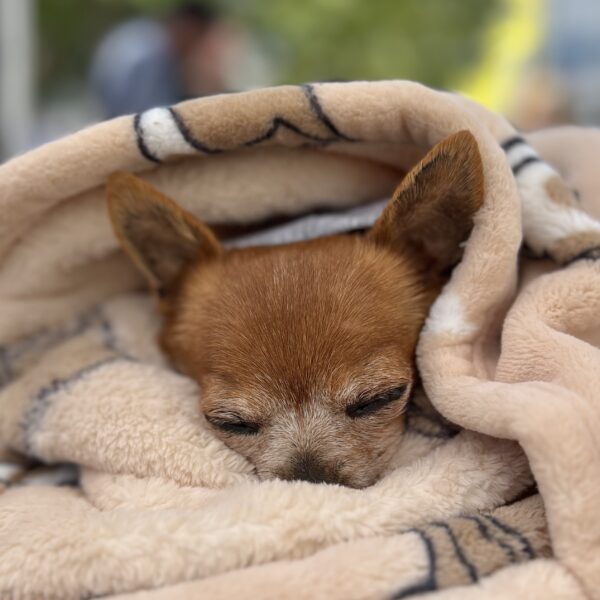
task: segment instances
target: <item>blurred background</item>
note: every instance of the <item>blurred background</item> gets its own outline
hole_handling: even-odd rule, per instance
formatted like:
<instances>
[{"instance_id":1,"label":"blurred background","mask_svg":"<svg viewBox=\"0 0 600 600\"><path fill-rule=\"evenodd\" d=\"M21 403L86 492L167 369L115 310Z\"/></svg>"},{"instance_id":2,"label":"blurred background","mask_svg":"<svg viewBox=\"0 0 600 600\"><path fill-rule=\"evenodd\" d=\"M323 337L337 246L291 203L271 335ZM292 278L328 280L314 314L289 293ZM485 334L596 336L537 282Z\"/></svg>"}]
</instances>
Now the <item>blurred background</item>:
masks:
<instances>
[{"instance_id":1,"label":"blurred background","mask_svg":"<svg viewBox=\"0 0 600 600\"><path fill-rule=\"evenodd\" d=\"M600 0L209 0L182 2L175 0L0 0L0 160L100 120L194 97L286 83L363 79L414 79L434 87L458 91L509 117L515 125L525 130L563 123L600 125Z\"/></svg>"}]
</instances>

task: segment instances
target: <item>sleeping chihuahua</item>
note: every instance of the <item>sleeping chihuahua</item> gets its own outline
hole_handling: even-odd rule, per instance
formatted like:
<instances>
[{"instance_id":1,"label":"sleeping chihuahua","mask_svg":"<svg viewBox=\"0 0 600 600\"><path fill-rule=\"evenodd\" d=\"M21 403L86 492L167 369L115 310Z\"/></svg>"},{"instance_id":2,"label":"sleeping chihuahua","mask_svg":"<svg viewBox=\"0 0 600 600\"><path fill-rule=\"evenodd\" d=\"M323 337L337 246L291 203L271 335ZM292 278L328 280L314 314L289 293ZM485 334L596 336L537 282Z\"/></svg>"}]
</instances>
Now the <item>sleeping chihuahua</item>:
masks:
<instances>
[{"instance_id":1,"label":"sleeping chihuahua","mask_svg":"<svg viewBox=\"0 0 600 600\"><path fill-rule=\"evenodd\" d=\"M160 343L177 368L201 384L201 412L220 440L255 464L259 477L334 483L359 488L373 484L384 472L401 443L405 410L415 379L414 355L419 333L429 308L461 252L483 198L483 176L481 160L474 137L464 130L442 141L404 178L380 217L366 234L339 235L286 245L225 251L209 228L150 185L129 174L114 174L107 185L110 217L122 247L149 282L165 318Z\"/></svg>"}]
</instances>

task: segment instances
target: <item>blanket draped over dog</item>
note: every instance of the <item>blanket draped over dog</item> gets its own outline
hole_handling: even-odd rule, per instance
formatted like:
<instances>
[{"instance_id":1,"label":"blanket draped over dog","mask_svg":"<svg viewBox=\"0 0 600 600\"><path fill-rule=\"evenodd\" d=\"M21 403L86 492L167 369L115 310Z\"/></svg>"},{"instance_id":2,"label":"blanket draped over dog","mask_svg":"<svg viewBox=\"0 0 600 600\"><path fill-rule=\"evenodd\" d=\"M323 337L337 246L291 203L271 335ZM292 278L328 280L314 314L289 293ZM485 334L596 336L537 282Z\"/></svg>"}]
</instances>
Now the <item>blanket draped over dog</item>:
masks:
<instances>
[{"instance_id":1,"label":"blanket draped over dog","mask_svg":"<svg viewBox=\"0 0 600 600\"><path fill-rule=\"evenodd\" d=\"M600 441L600 222L599 182L600 132L569 127L520 137L506 120L461 97L401 81L322 84L277 88L201 99L103 123L18 157L0 167L0 520L0 599L112 597L141 599L228 598L402 598L431 593L440 598L600 598ZM393 468L378 484L363 490L302 482L258 481L251 465L212 436L199 410L197 385L171 370L155 341L159 320L138 276L119 249L107 219L103 185L112 171L126 170L144 177L207 222L221 227L232 244L273 243L367 226L400 179L438 140L466 128L477 138L484 166L485 199L459 265L430 312L418 347L418 363L428 401L417 397L410 409L407 434Z\"/></svg>"}]
</instances>

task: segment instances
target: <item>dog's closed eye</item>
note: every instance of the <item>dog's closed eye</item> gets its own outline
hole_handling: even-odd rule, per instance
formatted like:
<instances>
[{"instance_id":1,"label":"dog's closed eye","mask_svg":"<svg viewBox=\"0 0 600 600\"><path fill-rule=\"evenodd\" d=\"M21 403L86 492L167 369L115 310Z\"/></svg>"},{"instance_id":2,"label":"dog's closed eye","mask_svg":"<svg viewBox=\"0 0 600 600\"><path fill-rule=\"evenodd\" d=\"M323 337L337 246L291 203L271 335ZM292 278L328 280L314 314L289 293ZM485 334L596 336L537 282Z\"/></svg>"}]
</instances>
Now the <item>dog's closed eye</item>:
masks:
<instances>
[{"instance_id":1,"label":"dog's closed eye","mask_svg":"<svg viewBox=\"0 0 600 600\"><path fill-rule=\"evenodd\" d=\"M364 396L355 402L347 406L345 410L348 417L355 419L369 415L383 408L391 403L404 397L408 388L407 384L402 384L398 386L385 391L368 396Z\"/></svg>"},{"instance_id":2,"label":"dog's closed eye","mask_svg":"<svg viewBox=\"0 0 600 600\"><path fill-rule=\"evenodd\" d=\"M225 432L240 435L254 435L258 433L260 428L258 424L256 423L245 421L240 418L225 419L220 417L208 416L207 414L206 418L209 423Z\"/></svg>"}]
</instances>

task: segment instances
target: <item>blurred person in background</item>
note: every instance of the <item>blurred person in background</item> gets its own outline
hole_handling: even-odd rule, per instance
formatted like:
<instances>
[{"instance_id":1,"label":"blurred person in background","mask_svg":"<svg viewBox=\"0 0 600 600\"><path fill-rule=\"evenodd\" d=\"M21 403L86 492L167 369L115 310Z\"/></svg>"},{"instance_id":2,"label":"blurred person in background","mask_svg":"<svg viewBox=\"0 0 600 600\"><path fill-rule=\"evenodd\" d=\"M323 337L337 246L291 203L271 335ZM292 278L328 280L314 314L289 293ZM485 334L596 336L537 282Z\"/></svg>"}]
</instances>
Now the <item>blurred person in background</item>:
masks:
<instances>
[{"instance_id":1,"label":"blurred person in background","mask_svg":"<svg viewBox=\"0 0 600 600\"><path fill-rule=\"evenodd\" d=\"M186 3L176 7L163 21L145 17L135 18L119 24L109 31L100 42L93 56L90 72L91 89L106 118L140 112L156 106L171 105L187 98L218 93L226 91L226 72L228 56L236 46L236 32L224 22L214 8L204 4Z\"/></svg>"}]
</instances>

